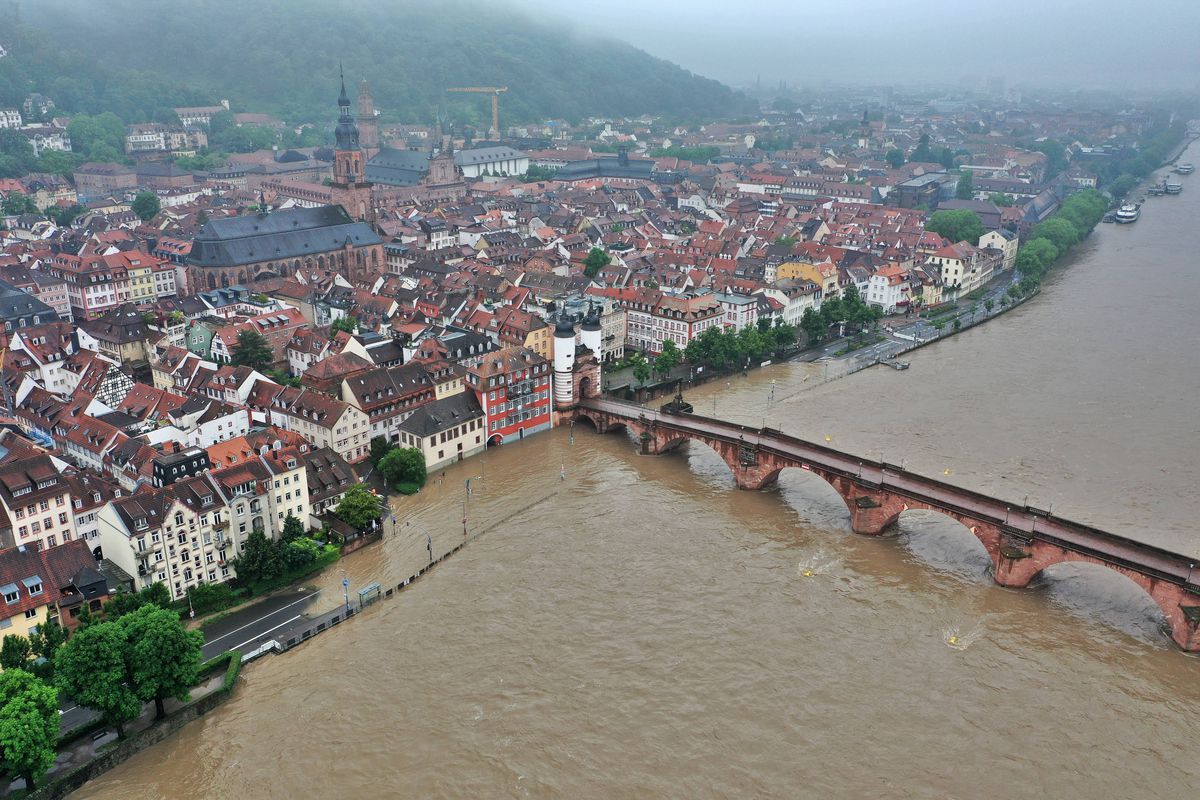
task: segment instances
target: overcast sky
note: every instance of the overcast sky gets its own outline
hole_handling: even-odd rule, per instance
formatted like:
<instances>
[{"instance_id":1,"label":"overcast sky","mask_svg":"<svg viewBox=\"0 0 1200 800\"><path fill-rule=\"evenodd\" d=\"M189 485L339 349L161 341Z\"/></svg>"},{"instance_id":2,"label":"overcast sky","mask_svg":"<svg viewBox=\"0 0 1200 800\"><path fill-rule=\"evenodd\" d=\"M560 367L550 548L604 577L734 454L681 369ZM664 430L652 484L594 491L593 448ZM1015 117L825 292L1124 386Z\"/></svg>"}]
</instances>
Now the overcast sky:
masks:
<instances>
[{"instance_id":1,"label":"overcast sky","mask_svg":"<svg viewBox=\"0 0 1200 800\"><path fill-rule=\"evenodd\" d=\"M827 80L845 83L895 84L936 81L955 85L1000 75L1011 85L1024 82L1051 86L1185 88L1200 87L1200 0L839 0L511 0L546 21L566 17L578 28L614 36L703 75L746 87L760 76L764 84L776 85L781 79L800 85L818 85Z\"/></svg>"}]
</instances>

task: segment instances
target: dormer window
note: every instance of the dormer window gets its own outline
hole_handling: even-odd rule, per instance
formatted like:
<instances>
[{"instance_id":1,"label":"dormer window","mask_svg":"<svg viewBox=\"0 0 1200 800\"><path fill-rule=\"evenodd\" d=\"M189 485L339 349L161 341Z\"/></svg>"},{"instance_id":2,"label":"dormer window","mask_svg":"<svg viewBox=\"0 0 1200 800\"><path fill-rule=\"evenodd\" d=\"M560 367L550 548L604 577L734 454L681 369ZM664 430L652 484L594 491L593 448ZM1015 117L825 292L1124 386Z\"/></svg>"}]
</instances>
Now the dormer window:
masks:
<instances>
[{"instance_id":1,"label":"dormer window","mask_svg":"<svg viewBox=\"0 0 1200 800\"><path fill-rule=\"evenodd\" d=\"M138 530L145 530L148 526L147 520L143 517L135 519L135 528Z\"/></svg>"}]
</instances>

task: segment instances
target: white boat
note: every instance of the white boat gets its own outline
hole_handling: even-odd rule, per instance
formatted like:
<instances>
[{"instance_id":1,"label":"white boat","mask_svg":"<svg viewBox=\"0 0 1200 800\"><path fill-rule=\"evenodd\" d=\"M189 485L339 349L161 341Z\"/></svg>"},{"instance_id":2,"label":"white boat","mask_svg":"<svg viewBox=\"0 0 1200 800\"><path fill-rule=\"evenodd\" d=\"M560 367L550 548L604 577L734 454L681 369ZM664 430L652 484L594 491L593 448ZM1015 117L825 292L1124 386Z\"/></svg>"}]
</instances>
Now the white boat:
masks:
<instances>
[{"instance_id":1,"label":"white boat","mask_svg":"<svg viewBox=\"0 0 1200 800\"><path fill-rule=\"evenodd\" d=\"M1183 188L1182 184L1176 181L1169 181L1165 183L1164 188L1166 194L1175 195L1180 194Z\"/></svg>"},{"instance_id":2,"label":"white boat","mask_svg":"<svg viewBox=\"0 0 1200 800\"><path fill-rule=\"evenodd\" d=\"M1115 216L1115 222L1123 224L1129 224L1137 221L1140 216L1140 204L1126 203L1120 206Z\"/></svg>"},{"instance_id":3,"label":"white boat","mask_svg":"<svg viewBox=\"0 0 1200 800\"><path fill-rule=\"evenodd\" d=\"M1177 165L1176 170L1177 173L1183 175L1192 174L1195 170L1195 166L1189 162L1185 162Z\"/></svg>"}]
</instances>

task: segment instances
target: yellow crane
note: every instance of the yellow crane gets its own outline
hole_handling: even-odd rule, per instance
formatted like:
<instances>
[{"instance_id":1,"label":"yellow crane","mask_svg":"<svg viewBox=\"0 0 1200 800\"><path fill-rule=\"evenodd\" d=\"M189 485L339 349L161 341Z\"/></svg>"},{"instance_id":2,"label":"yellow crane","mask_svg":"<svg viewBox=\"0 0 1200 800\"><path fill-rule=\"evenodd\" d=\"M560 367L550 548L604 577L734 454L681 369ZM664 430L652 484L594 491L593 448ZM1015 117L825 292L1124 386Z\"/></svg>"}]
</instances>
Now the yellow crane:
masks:
<instances>
[{"instance_id":1,"label":"yellow crane","mask_svg":"<svg viewBox=\"0 0 1200 800\"><path fill-rule=\"evenodd\" d=\"M499 95L508 91L508 87L458 87L446 89L448 92L465 93L481 93L491 95L492 115L492 127L488 135L497 138L500 136L499 120Z\"/></svg>"}]
</instances>

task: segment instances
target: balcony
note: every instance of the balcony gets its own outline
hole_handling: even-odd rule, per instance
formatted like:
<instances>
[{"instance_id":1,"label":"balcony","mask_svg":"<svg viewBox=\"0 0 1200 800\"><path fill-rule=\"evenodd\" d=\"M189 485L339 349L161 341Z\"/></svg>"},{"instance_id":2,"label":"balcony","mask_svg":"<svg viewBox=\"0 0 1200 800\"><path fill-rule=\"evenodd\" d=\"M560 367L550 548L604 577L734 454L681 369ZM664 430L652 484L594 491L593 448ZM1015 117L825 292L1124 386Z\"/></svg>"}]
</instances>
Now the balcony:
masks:
<instances>
[{"instance_id":1,"label":"balcony","mask_svg":"<svg viewBox=\"0 0 1200 800\"><path fill-rule=\"evenodd\" d=\"M229 526L229 521L225 519L220 520L213 521L212 528L215 530L226 530Z\"/></svg>"}]
</instances>

